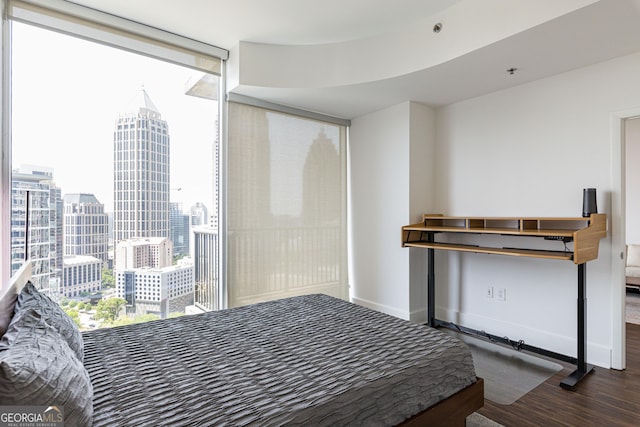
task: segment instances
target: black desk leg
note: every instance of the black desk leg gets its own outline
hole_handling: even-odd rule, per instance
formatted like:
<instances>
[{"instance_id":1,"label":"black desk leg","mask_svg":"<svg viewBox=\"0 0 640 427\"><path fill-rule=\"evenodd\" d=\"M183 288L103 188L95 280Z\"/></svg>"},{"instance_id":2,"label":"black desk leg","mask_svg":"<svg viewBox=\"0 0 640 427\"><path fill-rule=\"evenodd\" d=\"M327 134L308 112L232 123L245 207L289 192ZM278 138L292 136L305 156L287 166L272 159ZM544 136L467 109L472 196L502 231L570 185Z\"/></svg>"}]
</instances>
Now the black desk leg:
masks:
<instances>
[{"instance_id":1,"label":"black desk leg","mask_svg":"<svg viewBox=\"0 0 640 427\"><path fill-rule=\"evenodd\" d=\"M434 256L435 250L432 248L428 248L428 267L427 290L427 309L428 325L435 328L435 287Z\"/></svg>"},{"instance_id":2,"label":"black desk leg","mask_svg":"<svg viewBox=\"0 0 640 427\"><path fill-rule=\"evenodd\" d=\"M586 263L578 264L578 289L577 312L577 369L561 382L560 385L563 389L574 390L577 383L581 380L593 370L593 366L586 363L586 323L587 319L586 314L586 306L587 302L586 293Z\"/></svg>"}]
</instances>

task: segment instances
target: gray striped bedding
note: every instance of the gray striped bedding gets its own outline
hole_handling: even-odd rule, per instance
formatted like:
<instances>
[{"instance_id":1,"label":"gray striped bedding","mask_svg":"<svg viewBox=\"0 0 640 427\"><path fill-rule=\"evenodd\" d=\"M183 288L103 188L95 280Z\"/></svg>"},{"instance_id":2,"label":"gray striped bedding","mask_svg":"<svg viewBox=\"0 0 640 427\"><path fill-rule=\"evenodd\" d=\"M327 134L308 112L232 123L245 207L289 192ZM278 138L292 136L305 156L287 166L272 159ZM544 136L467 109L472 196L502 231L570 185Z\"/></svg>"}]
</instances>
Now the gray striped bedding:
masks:
<instances>
[{"instance_id":1,"label":"gray striped bedding","mask_svg":"<svg viewBox=\"0 0 640 427\"><path fill-rule=\"evenodd\" d=\"M289 298L221 311L87 332L83 333L85 353L84 362L94 389L94 426L277 426L281 425L324 426L356 425L377 426L395 425L476 381L471 352L461 341L435 329L409 322L325 295L315 294Z\"/></svg>"}]
</instances>

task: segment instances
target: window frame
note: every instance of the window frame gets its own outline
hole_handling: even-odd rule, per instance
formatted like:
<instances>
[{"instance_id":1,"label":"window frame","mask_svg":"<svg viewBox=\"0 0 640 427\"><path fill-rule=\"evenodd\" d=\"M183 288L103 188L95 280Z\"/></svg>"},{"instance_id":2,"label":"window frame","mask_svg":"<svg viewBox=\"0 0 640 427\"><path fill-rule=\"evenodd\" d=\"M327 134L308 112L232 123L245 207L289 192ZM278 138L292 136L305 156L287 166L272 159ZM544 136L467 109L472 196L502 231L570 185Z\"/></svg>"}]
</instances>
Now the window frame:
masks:
<instances>
[{"instance_id":1,"label":"window frame","mask_svg":"<svg viewBox=\"0 0 640 427\"><path fill-rule=\"evenodd\" d=\"M229 52L224 49L175 34L76 4L60 0L0 0L2 15L0 22L0 44L2 52L0 58L0 68L2 75L0 90L1 113L0 120L0 290L8 283L11 273L11 229L12 185L11 96L11 60L12 22L16 21L113 47L219 76L218 123L220 135L224 134L224 103L226 62ZM169 55L172 48L178 53L174 58ZM224 145L221 138L220 146Z\"/></svg>"},{"instance_id":2,"label":"window frame","mask_svg":"<svg viewBox=\"0 0 640 427\"><path fill-rule=\"evenodd\" d=\"M220 69L215 74L219 75L218 124L219 137L218 192L218 270L219 274L218 299L221 303L220 308L226 308L228 300L227 279L228 250L227 229L227 174L228 162L227 131L228 101L241 103L346 127L346 144L348 145L350 121L268 102L240 95L230 94L226 100L226 64L229 54L227 50L76 4L60 0L0 0L4 18L0 21L0 43L2 47L0 62L2 81L0 88L1 107L0 124L1 137L0 144L0 242L0 289L7 283L11 273L11 188L12 172L11 129L11 45L12 21L17 21L114 47L168 62L177 63L177 59L158 56L157 51L144 52L139 50L140 38L157 42L164 47L168 45L181 47L190 52L200 53L206 57L217 57L220 61ZM11 11L13 7L42 12L37 19L28 14L22 14L18 17L12 16ZM100 39L96 34L108 34L108 28L114 28L120 42ZM136 40L136 48L120 41L128 36ZM73 26L65 27L63 17L72 17ZM97 29L101 31L82 34L82 28ZM191 68L212 73L210 69L202 69L192 64ZM40 19L48 13L54 16L52 20ZM184 63L178 63L183 66L191 66Z\"/></svg>"}]
</instances>

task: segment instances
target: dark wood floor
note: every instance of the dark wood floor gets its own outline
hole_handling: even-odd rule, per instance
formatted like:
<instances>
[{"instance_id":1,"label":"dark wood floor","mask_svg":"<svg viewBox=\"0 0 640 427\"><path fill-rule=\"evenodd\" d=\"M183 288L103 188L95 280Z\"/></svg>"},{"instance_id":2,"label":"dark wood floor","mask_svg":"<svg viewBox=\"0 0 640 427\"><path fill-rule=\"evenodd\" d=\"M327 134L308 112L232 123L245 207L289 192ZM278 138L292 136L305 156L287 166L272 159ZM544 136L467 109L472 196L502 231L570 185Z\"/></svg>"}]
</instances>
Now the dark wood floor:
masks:
<instances>
[{"instance_id":1,"label":"dark wood floor","mask_svg":"<svg viewBox=\"0 0 640 427\"><path fill-rule=\"evenodd\" d=\"M485 399L485 406L478 412L508 427L515 426L572 426L640 426L640 325L627 323L626 331L627 335L626 352L627 368L623 371L609 370L598 367L576 387L576 391L566 391L559 386L560 381L573 371L570 365L511 405L499 405Z\"/></svg>"}]
</instances>

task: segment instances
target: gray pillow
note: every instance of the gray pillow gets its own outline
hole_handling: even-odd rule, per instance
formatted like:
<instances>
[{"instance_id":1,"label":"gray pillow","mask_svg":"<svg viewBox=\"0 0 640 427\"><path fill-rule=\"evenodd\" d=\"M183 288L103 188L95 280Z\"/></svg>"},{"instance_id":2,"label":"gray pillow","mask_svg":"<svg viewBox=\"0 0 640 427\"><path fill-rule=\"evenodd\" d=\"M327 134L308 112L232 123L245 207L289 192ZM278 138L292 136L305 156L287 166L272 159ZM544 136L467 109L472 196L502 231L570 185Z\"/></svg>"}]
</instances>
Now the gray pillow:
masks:
<instances>
[{"instance_id":1,"label":"gray pillow","mask_svg":"<svg viewBox=\"0 0 640 427\"><path fill-rule=\"evenodd\" d=\"M31 405L64 407L65 425L72 426L91 426L93 411L93 390L88 373L64 339L40 314L31 309L15 313L7 331L0 341L0 401L2 405Z\"/></svg>"},{"instance_id":2,"label":"gray pillow","mask_svg":"<svg viewBox=\"0 0 640 427\"><path fill-rule=\"evenodd\" d=\"M72 318L55 302L46 295L42 293L29 281L24 287L18 296L15 308L15 312L32 309L37 313L65 339L80 361L83 362L84 358L84 344L81 333Z\"/></svg>"},{"instance_id":3,"label":"gray pillow","mask_svg":"<svg viewBox=\"0 0 640 427\"><path fill-rule=\"evenodd\" d=\"M32 274L32 263L27 261L12 275L7 286L0 286L0 314L0 337L5 333L13 315L18 295L29 280Z\"/></svg>"}]
</instances>

